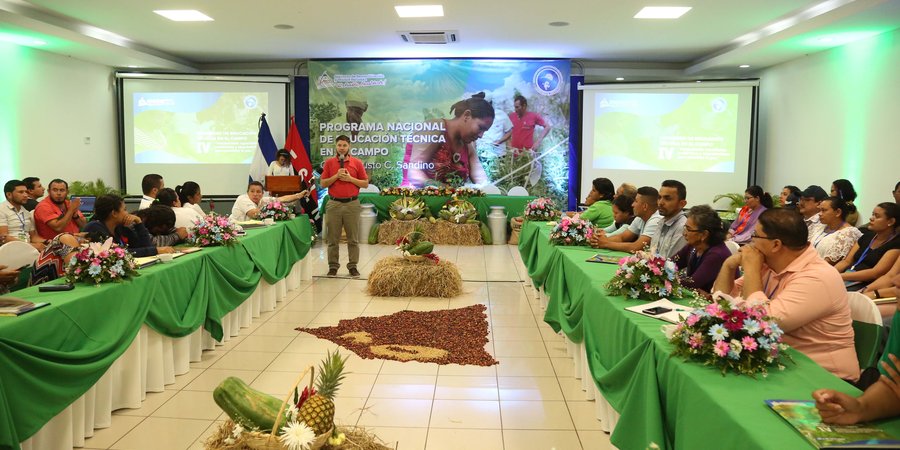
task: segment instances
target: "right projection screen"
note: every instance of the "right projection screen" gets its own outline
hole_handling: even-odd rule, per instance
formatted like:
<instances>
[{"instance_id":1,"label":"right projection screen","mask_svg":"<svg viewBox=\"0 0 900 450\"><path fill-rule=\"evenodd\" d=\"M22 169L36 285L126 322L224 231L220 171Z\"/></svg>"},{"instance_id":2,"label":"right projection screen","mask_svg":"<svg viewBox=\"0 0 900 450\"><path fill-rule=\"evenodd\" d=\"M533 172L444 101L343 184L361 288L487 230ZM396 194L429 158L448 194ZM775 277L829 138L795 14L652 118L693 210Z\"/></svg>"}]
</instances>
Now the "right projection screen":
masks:
<instances>
[{"instance_id":1,"label":"right projection screen","mask_svg":"<svg viewBox=\"0 0 900 450\"><path fill-rule=\"evenodd\" d=\"M613 85L583 85L583 124L581 191L582 201L591 189L592 180L599 177L610 178L616 186L624 182L658 188L664 179L677 179L687 186L689 205L712 204L715 194L742 192L748 187L751 173L757 81L735 82L720 82Z\"/></svg>"}]
</instances>

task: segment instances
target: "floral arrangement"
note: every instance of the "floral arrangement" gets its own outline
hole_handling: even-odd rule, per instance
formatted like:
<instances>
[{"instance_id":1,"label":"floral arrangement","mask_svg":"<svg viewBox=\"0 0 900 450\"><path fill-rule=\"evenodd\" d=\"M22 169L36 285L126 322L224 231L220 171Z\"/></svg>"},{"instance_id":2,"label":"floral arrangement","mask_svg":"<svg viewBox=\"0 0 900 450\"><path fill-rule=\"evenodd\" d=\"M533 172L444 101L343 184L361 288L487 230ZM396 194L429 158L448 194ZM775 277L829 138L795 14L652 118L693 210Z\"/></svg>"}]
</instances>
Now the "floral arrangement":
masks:
<instances>
[{"instance_id":1,"label":"floral arrangement","mask_svg":"<svg viewBox=\"0 0 900 450\"><path fill-rule=\"evenodd\" d=\"M560 212L556 208L552 199L544 197L533 200L528 204L527 204L524 210L525 219L532 221L549 221L559 216Z\"/></svg>"},{"instance_id":2,"label":"floral arrangement","mask_svg":"<svg viewBox=\"0 0 900 450\"><path fill-rule=\"evenodd\" d=\"M260 214L259 218L262 219L271 218L276 221L284 221L290 219L291 210L282 202L275 200L264 205L260 210Z\"/></svg>"},{"instance_id":3,"label":"floral arrangement","mask_svg":"<svg viewBox=\"0 0 900 450\"><path fill-rule=\"evenodd\" d=\"M416 193L416 189L414 187L406 186L396 187L384 188L380 190L380 195L401 196L412 196Z\"/></svg>"},{"instance_id":4,"label":"floral arrangement","mask_svg":"<svg viewBox=\"0 0 900 450\"><path fill-rule=\"evenodd\" d=\"M112 243L112 238L108 238L104 243L92 243L78 251L70 260L65 270L66 279L70 283L81 281L97 285L104 282L120 282L126 278L139 276L136 270L137 266L131 254L119 245Z\"/></svg>"},{"instance_id":5,"label":"floral arrangement","mask_svg":"<svg viewBox=\"0 0 900 450\"><path fill-rule=\"evenodd\" d=\"M586 245L593 234L593 226L591 222L583 220L577 215L572 217L564 216L554 227L550 234L550 241L557 245Z\"/></svg>"},{"instance_id":6,"label":"floral arrangement","mask_svg":"<svg viewBox=\"0 0 900 450\"><path fill-rule=\"evenodd\" d=\"M472 203L465 200L460 200L455 195L444 204L438 215L442 219L457 224L462 224L466 223L477 215L477 211Z\"/></svg>"},{"instance_id":7,"label":"floral arrangement","mask_svg":"<svg viewBox=\"0 0 900 450\"><path fill-rule=\"evenodd\" d=\"M687 297L696 297L695 292L682 286L685 276L683 271L678 271L677 267L673 261L645 251L638 251L631 255L621 258L618 262L619 267L615 274L606 285L607 292L612 295L620 295L635 299L657 300L666 297L682 298Z\"/></svg>"},{"instance_id":8,"label":"floral arrangement","mask_svg":"<svg viewBox=\"0 0 900 450\"><path fill-rule=\"evenodd\" d=\"M767 376L769 367L777 364L778 370L784 370L781 357L786 356L783 352L787 347L782 341L783 332L772 317L768 316L764 303L752 303L717 293L714 297L714 301L703 308L694 310L683 322L677 325L670 339L675 348L672 354L689 359L701 361L706 365L716 366L721 369L723 376L729 371L752 376L757 373Z\"/></svg>"},{"instance_id":9,"label":"floral arrangement","mask_svg":"<svg viewBox=\"0 0 900 450\"><path fill-rule=\"evenodd\" d=\"M391 203L389 210L390 218L397 220L416 220L426 214L427 207L421 199L407 196L398 199Z\"/></svg>"},{"instance_id":10,"label":"floral arrangement","mask_svg":"<svg viewBox=\"0 0 900 450\"><path fill-rule=\"evenodd\" d=\"M425 186L424 188L418 189L414 191L413 195L420 196L451 196L455 193L455 189L451 187L447 186Z\"/></svg>"},{"instance_id":11,"label":"floral arrangement","mask_svg":"<svg viewBox=\"0 0 900 450\"><path fill-rule=\"evenodd\" d=\"M236 234L239 230L238 226L232 222L228 216L222 216L214 213L211 213L203 217L195 220L192 227L189 231L187 241L190 245L203 247L221 245L230 245L238 243Z\"/></svg>"},{"instance_id":12,"label":"floral arrangement","mask_svg":"<svg viewBox=\"0 0 900 450\"><path fill-rule=\"evenodd\" d=\"M461 197L481 197L485 196L485 193L479 189L468 187L461 187L456 189L455 190L455 195Z\"/></svg>"}]
</instances>

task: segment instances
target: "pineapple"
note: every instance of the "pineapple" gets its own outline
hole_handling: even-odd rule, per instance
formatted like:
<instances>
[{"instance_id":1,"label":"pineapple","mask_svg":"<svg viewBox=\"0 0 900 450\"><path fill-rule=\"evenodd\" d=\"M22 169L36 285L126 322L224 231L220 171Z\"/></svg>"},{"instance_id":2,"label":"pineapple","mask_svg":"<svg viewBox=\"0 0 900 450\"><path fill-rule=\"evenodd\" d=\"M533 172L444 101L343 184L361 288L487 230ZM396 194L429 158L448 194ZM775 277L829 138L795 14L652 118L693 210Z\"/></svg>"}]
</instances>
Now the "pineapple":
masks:
<instances>
[{"instance_id":1,"label":"pineapple","mask_svg":"<svg viewBox=\"0 0 900 450\"><path fill-rule=\"evenodd\" d=\"M343 371L348 357L341 358L340 354L336 351L333 353L329 352L320 365L318 377L316 381L316 393L304 402L299 411L299 417L318 435L328 432L332 428L335 412L334 397L345 375Z\"/></svg>"}]
</instances>

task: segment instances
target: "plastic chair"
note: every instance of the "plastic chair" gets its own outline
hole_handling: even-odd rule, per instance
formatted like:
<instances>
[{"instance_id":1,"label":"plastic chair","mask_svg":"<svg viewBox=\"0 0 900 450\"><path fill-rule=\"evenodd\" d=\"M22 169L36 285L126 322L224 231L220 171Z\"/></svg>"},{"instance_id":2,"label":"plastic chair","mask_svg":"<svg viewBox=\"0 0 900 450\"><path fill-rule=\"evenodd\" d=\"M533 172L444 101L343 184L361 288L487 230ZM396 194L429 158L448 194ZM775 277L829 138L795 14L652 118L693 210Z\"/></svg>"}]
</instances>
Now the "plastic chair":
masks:
<instances>
[{"instance_id":1,"label":"plastic chair","mask_svg":"<svg viewBox=\"0 0 900 450\"><path fill-rule=\"evenodd\" d=\"M362 193L378 193L380 192L380 188L379 188L375 185L370 183L366 188L361 188L359 192Z\"/></svg>"},{"instance_id":2,"label":"plastic chair","mask_svg":"<svg viewBox=\"0 0 900 450\"><path fill-rule=\"evenodd\" d=\"M510 188L507 194L507 196L529 196L529 194L527 190L523 187L519 186L515 186L515 187Z\"/></svg>"},{"instance_id":3,"label":"plastic chair","mask_svg":"<svg viewBox=\"0 0 900 450\"><path fill-rule=\"evenodd\" d=\"M740 251L740 247L735 241L728 239L730 240L725 241L725 243L726 247L730 250L731 254L734 254Z\"/></svg>"},{"instance_id":4,"label":"plastic chair","mask_svg":"<svg viewBox=\"0 0 900 450\"><path fill-rule=\"evenodd\" d=\"M854 343L860 367L865 368L872 367L877 359L879 346L882 333L882 319L879 309L872 299L858 292L848 292L848 300L851 310L852 325L854 332Z\"/></svg>"},{"instance_id":5,"label":"plastic chair","mask_svg":"<svg viewBox=\"0 0 900 450\"><path fill-rule=\"evenodd\" d=\"M481 186L480 189L484 194L489 195L501 195L502 193L498 187L492 184L486 184L488 185Z\"/></svg>"}]
</instances>

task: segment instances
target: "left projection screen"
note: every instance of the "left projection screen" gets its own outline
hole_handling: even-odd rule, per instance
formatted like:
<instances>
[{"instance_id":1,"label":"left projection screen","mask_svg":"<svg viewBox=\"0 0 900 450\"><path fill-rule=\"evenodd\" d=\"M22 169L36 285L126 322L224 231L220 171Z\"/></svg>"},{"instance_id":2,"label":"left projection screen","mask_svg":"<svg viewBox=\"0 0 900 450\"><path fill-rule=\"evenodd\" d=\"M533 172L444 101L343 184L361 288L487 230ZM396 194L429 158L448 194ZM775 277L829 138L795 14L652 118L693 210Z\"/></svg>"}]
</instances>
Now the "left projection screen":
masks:
<instances>
[{"instance_id":1,"label":"left projection screen","mask_svg":"<svg viewBox=\"0 0 900 450\"><path fill-rule=\"evenodd\" d=\"M237 195L245 192L251 164L258 147L259 117L264 112L276 145L281 147L284 143L288 113L287 100L290 80L286 77L259 77L175 76L151 75L137 78L132 74L120 74L121 133L124 143L120 150L124 171L124 188L129 195L141 195L141 180L145 174L154 173L162 175L168 188L187 181L197 181L205 195Z\"/></svg>"}]
</instances>

